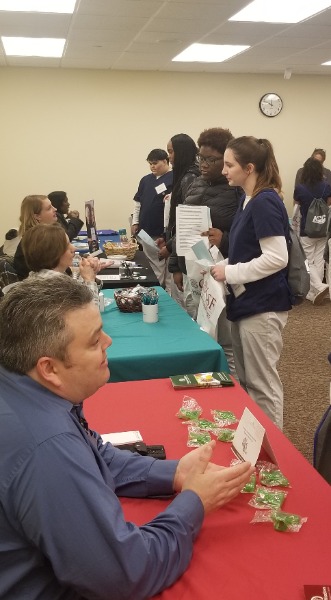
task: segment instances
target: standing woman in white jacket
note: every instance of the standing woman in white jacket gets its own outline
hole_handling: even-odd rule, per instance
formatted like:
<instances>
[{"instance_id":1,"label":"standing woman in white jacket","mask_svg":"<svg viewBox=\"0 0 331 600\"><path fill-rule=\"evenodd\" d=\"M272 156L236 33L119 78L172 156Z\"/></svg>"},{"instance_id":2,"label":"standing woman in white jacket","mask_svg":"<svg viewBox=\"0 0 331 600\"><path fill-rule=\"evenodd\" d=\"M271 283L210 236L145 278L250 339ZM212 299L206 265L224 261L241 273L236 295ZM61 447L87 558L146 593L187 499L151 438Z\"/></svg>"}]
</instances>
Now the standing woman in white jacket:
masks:
<instances>
[{"instance_id":1,"label":"standing woman in white jacket","mask_svg":"<svg viewBox=\"0 0 331 600\"><path fill-rule=\"evenodd\" d=\"M227 317L231 322L232 342L237 373L241 384L267 415L281 428L283 424L283 389L277 370L277 365L282 348L282 331L287 321L288 311L291 307L290 291L287 282L289 227L288 216L282 199L279 195L282 185L272 146L268 140L244 136L230 141L225 151L223 173L231 186L241 186L245 192L233 222L229 237L229 250L228 259L211 268L211 274L218 281L227 281L229 292L227 299Z\"/></svg>"}]
</instances>

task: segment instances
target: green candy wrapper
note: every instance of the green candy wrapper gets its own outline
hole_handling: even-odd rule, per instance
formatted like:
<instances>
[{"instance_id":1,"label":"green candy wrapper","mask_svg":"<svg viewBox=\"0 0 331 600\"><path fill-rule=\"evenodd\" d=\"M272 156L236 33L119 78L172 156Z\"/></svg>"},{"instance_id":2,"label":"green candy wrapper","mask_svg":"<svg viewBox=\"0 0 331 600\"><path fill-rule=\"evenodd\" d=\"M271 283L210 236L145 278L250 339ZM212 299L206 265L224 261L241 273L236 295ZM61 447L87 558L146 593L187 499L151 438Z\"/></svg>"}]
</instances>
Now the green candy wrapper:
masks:
<instances>
[{"instance_id":1,"label":"green candy wrapper","mask_svg":"<svg viewBox=\"0 0 331 600\"><path fill-rule=\"evenodd\" d=\"M251 523L272 522L276 531L283 532L298 532L301 528L303 524L307 521L307 517L302 517L296 514L286 512L278 510L264 510L260 511L257 511L252 519Z\"/></svg>"},{"instance_id":2,"label":"green candy wrapper","mask_svg":"<svg viewBox=\"0 0 331 600\"><path fill-rule=\"evenodd\" d=\"M197 427L189 426L188 429L188 439L187 446L190 447L198 447L204 445L209 442L211 441L211 436L209 432L205 431L202 430Z\"/></svg>"},{"instance_id":3,"label":"green candy wrapper","mask_svg":"<svg viewBox=\"0 0 331 600\"><path fill-rule=\"evenodd\" d=\"M184 396L181 407L176 415L178 418L186 420L195 420L199 419L199 418L202 413L202 409L199 405L195 399L188 396Z\"/></svg>"},{"instance_id":4,"label":"green candy wrapper","mask_svg":"<svg viewBox=\"0 0 331 600\"><path fill-rule=\"evenodd\" d=\"M217 429L218 426L217 425L215 422L207 420L208 419L199 419L197 422L197 426L201 429L209 431L207 430L211 430L210 431Z\"/></svg>"},{"instance_id":5,"label":"green candy wrapper","mask_svg":"<svg viewBox=\"0 0 331 600\"><path fill-rule=\"evenodd\" d=\"M255 492L256 484L256 475L257 474L253 473L250 478L248 482L241 491L241 493L253 493Z\"/></svg>"},{"instance_id":6,"label":"green candy wrapper","mask_svg":"<svg viewBox=\"0 0 331 600\"><path fill-rule=\"evenodd\" d=\"M183 408L180 408L176 416L177 416L182 419L187 420L198 420L199 417L201 413L197 410L192 410L188 409L181 407Z\"/></svg>"},{"instance_id":7,"label":"green candy wrapper","mask_svg":"<svg viewBox=\"0 0 331 600\"><path fill-rule=\"evenodd\" d=\"M235 432L235 430L229 429L222 429L218 431L217 436L217 440L219 441L226 442L230 442L233 440Z\"/></svg>"},{"instance_id":8,"label":"green candy wrapper","mask_svg":"<svg viewBox=\"0 0 331 600\"><path fill-rule=\"evenodd\" d=\"M275 469L261 468L259 478L261 484L270 487L278 486L279 487L289 487L290 485L289 481L283 474L280 470L276 468Z\"/></svg>"},{"instance_id":9,"label":"green candy wrapper","mask_svg":"<svg viewBox=\"0 0 331 600\"><path fill-rule=\"evenodd\" d=\"M258 509L264 509L268 508L273 509L280 509L287 495L287 492L258 486L256 490L255 494L251 499L248 504Z\"/></svg>"},{"instance_id":10,"label":"green candy wrapper","mask_svg":"<svg viewBox=\"0 0 331 600\"><path fill-rule=\"evenodd\" d=\"M211 413L213 417L215 422L221 427L222 427L239 422L238 421L238 420L234 414L234 413L230 411L212 410L211 409Z\"/></svg>"}]
</instances>

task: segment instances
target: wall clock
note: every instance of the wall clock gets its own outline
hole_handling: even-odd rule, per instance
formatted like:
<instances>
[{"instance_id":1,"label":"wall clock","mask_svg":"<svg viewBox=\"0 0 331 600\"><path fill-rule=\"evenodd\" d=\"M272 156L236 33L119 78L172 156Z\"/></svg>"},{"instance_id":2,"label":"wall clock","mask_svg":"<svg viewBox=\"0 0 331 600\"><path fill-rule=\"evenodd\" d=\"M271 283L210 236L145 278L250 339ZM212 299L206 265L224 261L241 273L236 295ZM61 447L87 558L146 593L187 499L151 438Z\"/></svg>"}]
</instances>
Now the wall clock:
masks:
<instances>
[{"instance_id":1,"label":"wall clock","mask_svg":"<svg viewBox=\"0 0 331 600\"><path fill-rule=\"evenodd\" d=\"M274 117L278 115L281 111L283 107L283 102L281 98L278 94L274 93L265 93L261 98L259 102L259 107L262 113L267 117Z\"/></svg>"}]
</instances>

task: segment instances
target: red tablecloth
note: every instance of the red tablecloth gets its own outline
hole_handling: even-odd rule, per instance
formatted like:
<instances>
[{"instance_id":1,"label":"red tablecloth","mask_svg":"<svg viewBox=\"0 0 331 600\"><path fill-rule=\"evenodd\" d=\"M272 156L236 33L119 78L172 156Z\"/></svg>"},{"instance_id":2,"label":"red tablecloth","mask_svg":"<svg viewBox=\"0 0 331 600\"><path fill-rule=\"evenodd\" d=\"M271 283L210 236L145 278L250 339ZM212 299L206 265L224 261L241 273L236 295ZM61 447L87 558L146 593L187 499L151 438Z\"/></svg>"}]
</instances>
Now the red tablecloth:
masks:
<instances>
[{"instance_id":1,"label":"red tablecloth","mask_svg":"<svg viewBox=\"0 0 331 600\"><path fill-rule=\"evenodd\" d=\"M216 408L233 411L239 419L246 405L251 410L267 430L269 439L277 457L280 468L289 479L292 486L282 508L309 518L299 533L281 533L274 530L271 524L249 524L256 510L247 505L250 495L242 494L220 510L207 516L195 546L193 558L189 568L177 583L156 598L166 600L251 600L259 598L266 600L304 600L303 584L331 584L331 561L329 551L331 532L331 488L237 384L234 388L173 390L169 379L155 380L108 384L84 403L84 411L90 427L102 433L114 431L139 430L147 444L164 444L168 458L180 458L187 450L187 427L175 415L181 405L184 394L194 397L203 408L203 418L210 418L210 409ZM163 509L168 501L162 500L123 499L122 503L126 519L139 524L147 522ZM214 462L228 465L233 457L230 444L218 442L214 454Z\"/></svg>"}]
</instances>

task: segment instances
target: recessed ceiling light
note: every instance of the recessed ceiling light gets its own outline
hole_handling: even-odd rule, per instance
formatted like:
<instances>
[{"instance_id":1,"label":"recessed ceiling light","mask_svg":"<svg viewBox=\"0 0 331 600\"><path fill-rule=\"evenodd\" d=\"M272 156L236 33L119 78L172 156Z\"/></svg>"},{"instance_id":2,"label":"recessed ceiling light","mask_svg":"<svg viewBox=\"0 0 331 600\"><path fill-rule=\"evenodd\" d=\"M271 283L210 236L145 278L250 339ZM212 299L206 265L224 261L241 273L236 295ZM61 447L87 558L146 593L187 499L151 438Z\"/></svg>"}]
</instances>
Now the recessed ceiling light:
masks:
<instances>
[{"instance_id":1,"label":"recessed ceiling light","mask_svg":"<svg viewBox=\"0 0 331 600\"><path fill-rule=\"evenodd\" d=\"M54 57L62 57L66 39L50 38L36 38L14 37L1 37L2 42L7 56Z\"/></svg>"},{"instance_id":2,"label":"recessed ceiling light","mask_svg":"<svg viewBox=\"0 0 331 600\"><path fill-rule=\"evenodd\" d=\"M206 62L211 63L222 62L248 49L251 46L241 45L224 45L202 44L196 43L191 45L182 52L172 59L172 61L185 62Z\"/></svg>"},{"instance_id":3,"label":"recessed ceiling light","mask_svg":"<svg viewBox=\"0 0 331 600\"><path fill-rule=\"evenodd\" d=\"M286 23L297 23L312 16L325 9L331 6L331 0L280 0L273 3L266 2L266 0L254 0L243 9L230 18L229 21L244 21L263 22Z\"/></svg>"},{"instance_id":4,"label":"recessed ceiling light","mask_svg":"<svg viewBox=\"0 0 331 600\"><path fill-rule=\"evenodd\" d=\"M74 12L76 0L0 0L0 11L21 12L64 13L70 14Z\"/></svg>"}]
</instances>

